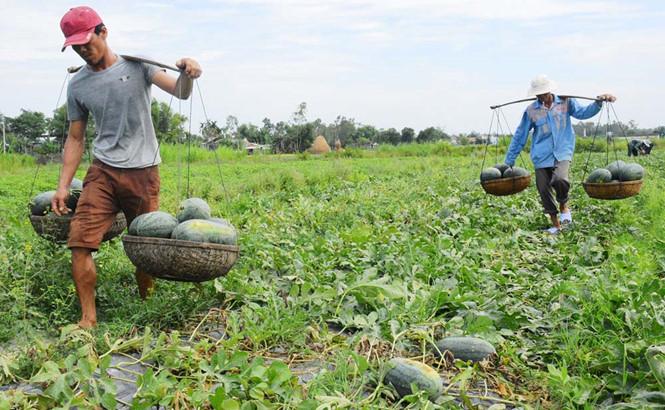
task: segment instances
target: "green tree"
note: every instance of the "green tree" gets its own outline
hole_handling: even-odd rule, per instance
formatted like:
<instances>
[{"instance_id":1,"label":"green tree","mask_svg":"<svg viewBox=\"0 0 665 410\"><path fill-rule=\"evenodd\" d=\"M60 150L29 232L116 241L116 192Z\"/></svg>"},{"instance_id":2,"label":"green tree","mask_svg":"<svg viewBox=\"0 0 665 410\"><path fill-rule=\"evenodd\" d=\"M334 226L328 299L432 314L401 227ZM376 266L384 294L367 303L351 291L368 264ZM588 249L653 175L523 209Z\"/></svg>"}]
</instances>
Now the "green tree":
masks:
<instances>
[{"instance_id":1,"label":"green tree","mask_svg":"<svg viewBox=\"0 0 665 410\"><path fill-rule=\"evenodd\" d=\"M69 130L69 122L67 118L67 109L65 103L54 111L52 118L48 119L47 127L47 131L50 137L57 141L58 146L64 146ZM86 127L86 146L90 147L95 135L95 124L93 116L89 116Z\"/></svg>"},{"instance_id":2,"label":"green tree","mask_svg":"<svg viewBox=\"0 0 665 410\"><path fill-rule=\"evenodd\" d=\"M357 124L353 118L347 118L341 115L336 118L334 124L329 125L329 128L334 126L334 140L332 141L339 139L342 145L347 146L345 145L358 142L354 139L354 135L357 129Z\"/></svg>"},{"instance_id":3,"label":"green tree","mask_svg":"<svg viewBox=\"0 0 665 410\"><path fill-rule=\"evenodd\" d=\"M226 138L233 139L237 139L237 134L239 123L237 118L232 115L226 116L226 121L225 125L222 130Z\"/></svg>"},{"instance_id":4,"label":"green tree","mask_svg":"<svg viewBox=\"0 0 665 410\"><path fill-rule=\"evenodd\" d=\"M263 126L260 128L257 142L261 144L271 144L275 126L272 123L270 119L266 117L262 120Z\"/></svg>"},{"instance_id":5,"label":"green tree","mask_svg":"<svg viewBox=\"0 0 665 410\"><path fill-rule=\"evenodd\" d=\"M272 151L276 153L283 153L287 152L288 146L288 138L289 140L288 130L289 126L284 121L280 121L274 125L273 133L272 138Z\"/></svg>"},{"instance_id":6,"label":"green tree","mask_svg":"<svg viewBox=\"0 0 665 410\"><path fill-rule=\"evenodd\" d=\"M401 135L395 128L391 128L387 130L382 130L379 134L377 142L386 143L394 145L398 145L401 140Z\"/></svg>"},{"instance_id":7,"label":"green tree","mask_svg":"<svg viewBox=\"0 0 665 410\"><path fill-rule=\"evenodd\" d=\"M200 130L203 143L207 148L215 150L219 145L223 145L230 146L231 144L230 140L224 137L222 130L218 125L216 121L210 120L209 119L201 124Z\"/></svg>"},{"instance_id":8,"label":"green tree","mask_svg":"<svg viewBox=\"0 0 665 410\"><path fill-rule=\"evenodd\" d=\"M241 140L246 140L255 143L259 143L258 141L260 132L259 128L255 125L250 123L244 123L238 127L237 133L237 137Z\"/></svg>"},{"instance_id":9,"label":"green tree","mask_svg":"<svg viewBox=\"0 0 665 410\"><path fill-rule=\"evenodd\" d=\"M15 118L7 118L7 126L14 135L16 139L16 145L15 150L26 153L30 151L30 147L34 146L40 142L40 138L46 134L47 126L47 120L44 114L40 112L21 109L21 113Z\"/></svg>"},{"instance_id":10,"label":"green tree","mask_svg":"<svg viewBox=\"0 0 665 410\"><path fill-rule=\"evenodd\" d=\"M659 126L654 129L654 133L660 137L665 137L665 126Z\"/></svg>"},{"instance_id":11,"label":"green tree","mask_svg":"<svg viewBox=\"0 0 665 410\"><path fill-rule=\"evenodd\" d=\"M352 134L352 139L355 144L362 145L368 144L377 141L379 135L379 131L373 126L369 125L362 125Z\"/></svg>"},{"instance_id":12,"label":"green tree","mask_svg":"<svg viewBox=\"0 0 665 410\"><path fill-rule=\"evenodd\" d=\"M301 102L298 106L297 110L292 114L292 123L296 125L302 125L306 123L307 121L306 114L307 116L307 103L305 102Z\"/></svg>"},{"instance_id":13,"label":"green tree","mask_svg":"<svg viewBox=\"0 0 665 410\"><path fill-rule=\"evenodd\" d=\"M411 143L414 141L415 137L415 132L413 128L408 127L404 127L401 132L401 142L404 143Z\"/></svg>"},{"instance_id":14,"label":"green tree","mask_svg":"<svg viewBox=\"0 0 665 410\"><path fill-rule=\"evenodd\" d=\"M450 136L437 127L429 127L420 131L417 136L416 139L418 143L431 142L441 140L450 140Z\"/></svg>"},{"instance_id":15,"label":"green tree","mask_svg":"<svg viewBox=\"0 0 665 410\"><path fill-rule=\"evenodd\" d=\"M168 104L153 99L151 105L151 113L156 135L158 140L163 143L174 143L183 142L185 133L184 126L188 119L183 115L172 112Z\"/></svg>"}]
</instances>

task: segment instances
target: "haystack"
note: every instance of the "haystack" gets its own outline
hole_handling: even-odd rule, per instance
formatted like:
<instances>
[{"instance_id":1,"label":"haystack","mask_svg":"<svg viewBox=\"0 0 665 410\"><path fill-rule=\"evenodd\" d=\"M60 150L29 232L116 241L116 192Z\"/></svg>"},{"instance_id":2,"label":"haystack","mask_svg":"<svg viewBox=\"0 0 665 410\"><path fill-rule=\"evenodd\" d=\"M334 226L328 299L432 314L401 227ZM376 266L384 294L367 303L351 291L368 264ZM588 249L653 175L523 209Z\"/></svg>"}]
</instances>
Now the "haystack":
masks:
<instances>
[{"instance_id":1,"label":"haystack","mask_svg":"<svg viewBox=\"0 0 665 410\"><path fill-rule=\"evenodd\" d=\"M309 150L310 153L315 154L323 154L327 153L331 151L331 149L329 145L323 136L319 135L321 136L316 137Z\"/></svg>"}]
</instances>

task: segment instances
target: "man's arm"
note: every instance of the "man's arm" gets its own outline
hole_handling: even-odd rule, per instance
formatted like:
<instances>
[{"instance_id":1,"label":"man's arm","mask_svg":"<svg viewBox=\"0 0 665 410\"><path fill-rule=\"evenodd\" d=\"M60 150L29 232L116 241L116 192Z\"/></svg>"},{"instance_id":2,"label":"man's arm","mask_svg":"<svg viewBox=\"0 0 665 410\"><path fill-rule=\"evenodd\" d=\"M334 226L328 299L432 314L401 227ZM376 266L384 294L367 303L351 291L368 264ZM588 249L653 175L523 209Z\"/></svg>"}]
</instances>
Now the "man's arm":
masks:
<instances>
[{"instance_id":1,"label":"man's arm","mask_svg":"<svg viewBox=\"0 0 665 410\"><path fill-rule=\"evenodd\" d=\"M525 111L523 115L522 119L511 140L509 148L506 154L505 163L512 167L515 163L517 157L524 147L527 141L528 133L531 128L531 121L526 111Z\"/></svg>"},{"instance_id":2,"label":"man's arm","mask_svg":"<svg viewBox=\"0 0 665 410\"><path fill-rule=\"evenodd\" d=\"M586 106L582 106L573 98L569 99L569 103L570 115L575 118L581 120L588 119L594 116L601 110L603 101L613 102L616 101L616 97L610 94L602 94L597 97L597 100Z\"/></svg>"},{"instance_id":3,"label":"man's arm","mask_svg":"<svg viewBox=\"0 0 665 410\"><path fill-rule=\"evenodd\" d=\"M63 159L63 164L57 189L51 203L52 210L58 215L66 214L70 211L66 206L66 200L69 194L69 187L78 167L85 148L85 135L87 124L87 119L85 120L71 121L69 128L68 136L64 146Z\"/></svg>"},{"instance_id":4,"label":"man's arm","mask_svg":"<svg viewBox=\"0 0 665 410\"><path fill-rule=\"evenodd\" d=\"M193 86L193 79L199 78L202 72L200 65L194 59L188 58L184 58L176 61L176 66L182 70L178 78L176 79L163 71L159 71L153 76L152 81L153 83L163 90L179 99L187 99L191 94Z\"/></svg>"}]
</instances>

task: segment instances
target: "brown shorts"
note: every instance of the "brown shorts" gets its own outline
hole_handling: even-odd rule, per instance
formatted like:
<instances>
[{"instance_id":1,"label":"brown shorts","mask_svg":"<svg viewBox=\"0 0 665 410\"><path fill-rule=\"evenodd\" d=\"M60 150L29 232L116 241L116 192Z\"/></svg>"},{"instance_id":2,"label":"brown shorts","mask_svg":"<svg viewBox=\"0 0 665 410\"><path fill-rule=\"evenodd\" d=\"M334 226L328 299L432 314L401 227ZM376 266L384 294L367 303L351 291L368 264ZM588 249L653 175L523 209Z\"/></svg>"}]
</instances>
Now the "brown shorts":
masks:
<instances>
[{"instance_id":1,"label":"brown shorts","mask_svg":"<svg viewBox=\"0 0 665 410\"><path fill-rule=\"evenodd\" d=\"M105 164L98 160L94 160L87 173L83 183L83 190L70 225L70 230L67 244L69 248L79 247L97 250L105 233L111 226L118 212L123 212L129 225L136 216L159 209L159 201L160 179L158 166L126 169L113 167Z\"/></svg>"}]
</instances>

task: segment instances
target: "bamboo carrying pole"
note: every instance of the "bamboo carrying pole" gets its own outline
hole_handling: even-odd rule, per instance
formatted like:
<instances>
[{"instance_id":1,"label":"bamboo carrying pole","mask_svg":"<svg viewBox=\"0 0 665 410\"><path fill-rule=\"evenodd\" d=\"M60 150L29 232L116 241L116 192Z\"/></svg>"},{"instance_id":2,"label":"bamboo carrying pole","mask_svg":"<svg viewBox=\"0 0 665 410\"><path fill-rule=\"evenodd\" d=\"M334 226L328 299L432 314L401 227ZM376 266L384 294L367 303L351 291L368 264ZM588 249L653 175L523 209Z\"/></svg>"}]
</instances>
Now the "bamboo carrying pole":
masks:
<instances>
[{"instance_id":1,"label":"bamboo carrying pole","mask_svg":"<svg viewBox=\"0 0 665 410\"><path fill-rule=\"evenodd\" d=\"M123 58L130 61L141 62L157 66L163 68L178 72L182 71L179 68L165 64L152 60L141 57L126 55L119 55ZM82 65L80 66L73 66L68 68L67 71L72 74L77 72L85 66Z\"/></svg>"},{"instance_id":2,"label":"bamboo carrying pole","mask_svg":"<svg viewBox=\"0 0 665 410\"><path fill-rule=\"evenodd\" d=\"M509 102L502 104L491 106L490 107L492 110L505 106L522 102L530 101L534 101L538 98L534 97L529 97L531 98L522 99ZM565 95L561 95L558 97L565 98L571 98L582 99L598 101L598 98L587 97L581 96Z\"/></svg>"}]
</instances>

